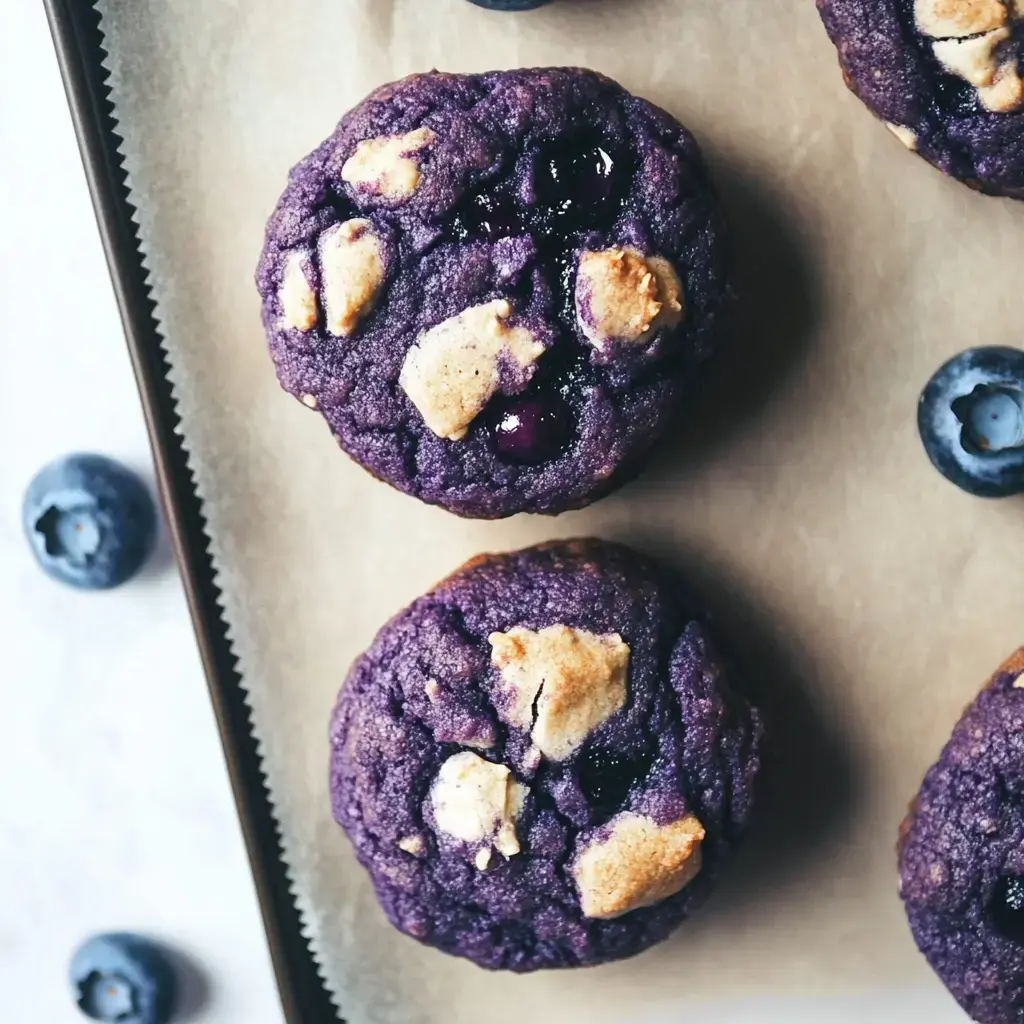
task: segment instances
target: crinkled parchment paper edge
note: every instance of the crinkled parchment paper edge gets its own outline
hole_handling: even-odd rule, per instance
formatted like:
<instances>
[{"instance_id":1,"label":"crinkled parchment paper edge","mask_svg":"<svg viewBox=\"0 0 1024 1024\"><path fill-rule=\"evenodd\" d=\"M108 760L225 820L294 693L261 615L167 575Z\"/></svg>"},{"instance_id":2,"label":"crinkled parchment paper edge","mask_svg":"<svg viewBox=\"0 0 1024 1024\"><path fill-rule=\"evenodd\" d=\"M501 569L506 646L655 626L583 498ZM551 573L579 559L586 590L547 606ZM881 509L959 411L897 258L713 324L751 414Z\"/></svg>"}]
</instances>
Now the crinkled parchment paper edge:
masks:
<instances>
[{"instance_id":1,"label":"crinkled parchment paper edge","mask_svg":"<svg viewBox=\"0 0 1024 1024\"><path fill-rule=\"evenodd\" d=\"M138 251L146 275L145 283L154 306L154 320L168 367L167 377L171 392L171 402L177 421L174 429L180 439L193 487L202 507L203 534L213 570L213 584L221 623L244 694L251 734L256 741L261 785L267 797L278 841L277 855L282 865L289 893L299 916L300 931L315 965L317 974L343 1021L342 993L336 991L328 980L310 901L298 890L292 866L291 845L282 826L263 739L258 728L247 680L258 676L257 666L241 651L233 621L234 600L225 584L224 554L206 510L206 496L217 485L197 459L189 438L190 407L181 390L182 371L171 336L166 326L166 285L168 281L154 237L154 226L137 183L145 176L139 156L142 140L132 135L122 122L118 99L122 79L123 63L111 31L108 12L111 0L94 0L93 6L98 14L105 76L103 83L116 135L120 140L117 151L124 174L128 200L133 210L132 219L137 231Z\"/></svg>"}]
</instances>

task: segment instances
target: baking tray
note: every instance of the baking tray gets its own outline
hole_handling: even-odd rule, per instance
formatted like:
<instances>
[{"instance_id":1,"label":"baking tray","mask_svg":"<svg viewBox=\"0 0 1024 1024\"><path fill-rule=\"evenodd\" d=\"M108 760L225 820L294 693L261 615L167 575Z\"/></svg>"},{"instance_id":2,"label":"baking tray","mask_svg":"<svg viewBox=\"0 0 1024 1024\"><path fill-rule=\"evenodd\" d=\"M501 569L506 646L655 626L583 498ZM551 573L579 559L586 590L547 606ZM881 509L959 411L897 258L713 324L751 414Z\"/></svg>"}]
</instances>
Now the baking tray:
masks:
<instances>
[{"instance_id":1,"label":"baking tray","mask_svg":"<svg viewBox=\"0 0 1024 1024\"><path fill-rule=\"evenodd\" d=\"M320 1024L341 1019L328 995L302 931L281 854L280 842L250 723L250 714L227 634L201 505L183 446L160 331L129 198L103 62L105 54L98 10L87 0L43 0L50 27L142 403L160 497L191 614L255 884L285 1018L289 1024Z\"/></svg>"},{"instance_id":2,"label":"baking tray","mask_svg":"<svg viewBox=\"0 0 1024 1024\"><path fill-rule=\"evenodd\" d=\"M479 999L496 999L512 1018L561 1019L552 1007L577 998L567 1019L630 1020L628 999L654 982L671 985L677 956L693 956L692 985L720 1021L945 1019L954 1006L913 949L895 890L893 839L906 802L976 682L1020 639L1016 603L1006 600L1006 554L1019 539L1019 503L977 503L942 481L928 466L913 425L917 391L936 365L977 338L1017 332L1012 270L1024 260L1024 207L976 196L913 159L844 92L833 54L809 0L748 0L713 6L694 0L651 0L692 41L680 66L677 49L655 51L659 25L635 20L623 0L564 0L530 18L499 24L463 0L295 0L294 4L47 0L51 20L151 435L158 478L197 631L288 1021L336 1020L335 995L350 1018L468 1020ZM705 146L735 233L742 333L757 344L721 353L702 385L695 427L662 449L640 481L591 509L551 521L518 517L506 526L466 523L399 497L341 459L317 420L281 396L264 354L247 274L287 158L371 85L432 64L453 70L570 60L594 65L682 117ZM644 958L599 971L512 981L409 945L378 975L361 969L367 957L397 948L326 809L323 723L345 664L389 613L469 554L554 537L567 531L609 536L669 557L689 573L773 727L759 825L710 913ZM338 509L359 549L331 546L346 572L331 574L332 560L293 536L325 536ZM282 628L291 607L347 614L337 636ZM306 75L309 52L306 41L342 70L323 78ZM770 995L829 994L790 1013ZM351 883L359 886L361 917L336 914ZM371 65L349 75L338 53L357 47ZM261 554L298 544L285 570ZM206 207L223 179L237 204ZM838 997L835 989L875 994L873 1007ZM283 41L281 66L266 76L263 62ZM251 530L243 508L274 509ZM978 297L961 302L959 281L978 282ZM730 1017L717 1001L754 997ZM270 101L268 124L244 104ZM190 364L207 384L197 392L183 372ZM197 431L199 413L214 415L214 430ZM454 52L477 31L475 52ZM190 258L203 239L208 265ZM316 41L301 35L321 15ZM281 683L269 702L268 675Z\"/></svg>"}]
</instances>

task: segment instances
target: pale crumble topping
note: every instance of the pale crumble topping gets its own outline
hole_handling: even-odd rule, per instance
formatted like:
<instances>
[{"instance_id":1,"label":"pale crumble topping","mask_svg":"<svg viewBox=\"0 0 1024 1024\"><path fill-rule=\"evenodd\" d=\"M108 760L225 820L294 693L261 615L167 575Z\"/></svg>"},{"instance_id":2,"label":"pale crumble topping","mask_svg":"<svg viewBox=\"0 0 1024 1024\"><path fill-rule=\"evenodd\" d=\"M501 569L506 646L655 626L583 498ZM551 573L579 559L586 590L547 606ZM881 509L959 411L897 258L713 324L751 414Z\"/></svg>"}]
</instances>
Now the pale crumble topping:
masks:
<instances>
[{"instance_id":1,"label":"pale crumble topping","mask_svg":"<svg viewBox=\"0 0 1024 1024\"><path fill-rule=\"evenodd\" d=\"M981 105L991 112L1005 113L1017 110L1024 102L1024 83L1018 70L1016 55L1003 55L1004 45L1011 39L1011 30L1007 23L1010 18L1017 21L1024 17L1024 0L915 0L915 22L920 32L933 39L932 48L936 58L948 73L955 75L974 87Z\"/></svg>"},{"instance_id":2,"label":"pale crumble topping","mask_svg":"<svg viewBox=\"0 0 1024 1024\"><path fill-rule=\"evenodd\" d=\"M1007 19L1007 10L1002 0L915 0L914 15L917 28L924 35L935 38L963 37L977 35L1003 26Z\"/></svg>"},{"instance_id":3,"label":"pale crumble topping","mask_svg":"<svg viewBox=\"0 0 1024 1024\"><path fill-rule=\"evenodd\" d=\"M354 333L359 322L372 308L385 277L382 245L368 220L353 219L328 229L320 238L321 271L327 330L337 337L349 337Z\"/></svg>"},{"instance_id":4,"label":"pale crumble topping","mask_svg":"<svg viewBox=\"0 0 1024 1024\"><path fill-rule=\"evenodd\" d=\"M948 39L935 42L932 47L936 57L947 71L958 76L974 86L979 87L991 85L996 75L999 66L995 51L998 45L1011 37L1010 29L1004 27L978 36L965 39Z\"/></svg>"},{"instance_id":5,"label":"pale crumble topping","mask_svg":"<svg viewBox=\"0 0 1024 1024\"><path fill-rule=\"evenodd\" d=\"M682 320L684 309L681 283L672 264L660 256L645 257L633 249L613 248L597 252L586 251L581 255L578 267L576 302L577 319L584 335L597 349L603 350L613 341L643 345L658 328L675 326Z\"/></svg>"},{"instance_id":6,"label":"pale crumble topping","mask_svg":"<svg viewBox=\"0 0 1024 1024\"><path fill-rule=\"evenodd\" d=\"M282 322L284 326L306 332L312 329L317 321L317 309L315 293L309 283L302 265L307 254L300 252L291 252L287 257L278 298L282 308Z\"/></svg>"},{"instance_id":7,"label":"pale crumble topping","mask_svg":"<svg viewBox=\"0 0 1024 1024\"><path fill-rule=\"evenodd\" d=\"M625 811L612 819L612 829L608 839L588 845L575 859L572 871L580 893L581 907L585 917L607 919L616 918L632 910L653 905L680 891L696 877L701 867L701 845L706 833L700 821L693 814L665 826L658 826L652 819Z\"/></svg>"},{"instance_id":8,"label":"pale crumble topping","mask_svg":"<svg viewBox=\"0 0 1024 1024\"><path fill-rule=\"evenodd\" d=\"M526 328L509 326L506 321L513 313L509 301L497 299L482 305L472 307L426 331L408 352L400 376L400 384L433 434L456 441L466 436L471 423L498 389L501 359L508 358L524 371L544 353L544 347Z\"/></svg>"},{"instance_id":9,"label":"pale crumble topping","mask_svg":"<svg viewBox=\"0 0 1024 1024\"><path fill-rule=\"evenodd\" d=\"M417 155L436 141L436 134L428 128L423 127L403 135L374 138L361 141L342 167L341 178L347 183L366 188L385 198L396 200L404 198L414 193L421 183L421 169Z\"/></svg>"},{"instance_id":10,"label":"pale crumble topping","mask_svg":"<svg viewBox=\"0 0 1024 1024\"><path fill-rule=\"evenodd\" d=\"M509 724L530 732L533 745L547 758L558 761L569 757L586 739L591 732L624 706L626 701L629 649L618 634L599 635L557 624L538 631L516 627L505 633L492 633L488 639L492 649L492 663L499 671L504 695L509 703L501 715Z\"/></svg>"},{"instance_id":11,"label":"pale crumble topping","mask_svg":"<svg viewBox=\"0 0 1024 1024\"><path fill-rule=\"evenodd\" d=\"M991 85L978 88L979 100L987 110L997 113L1008 113L1018 109L1024 102L1024 81L1021 77L1014 62L1006 62L1000 66Z\"/></svg>"},{"instance_id":12,"label":"pale crumble topping","mask_svg":"<svg viewBox=\"0 0 1024 1024\"><path fill-rule=\"evenodd\" d=\"M916 151L918 143L916 133L908 127L891 122L884 122L889 131L908 149L912 151Z\"/></svg>"},{"instance_id":13,"label":"pale crumble topping","mask_svg":"<svg viewBox=\"0 0 1024 1024\"><path fill-rule=\"evenodd\" d=\"M515 780L508 767L490 762L469 751L463 751L448 758L441 767L431 791L431 801L438 829L452 838L469 843L487 840L506 858L516 855L520 849L515 830L515 822L522 810L528 791L527 787Z\"/></svg>"}]
</instances>

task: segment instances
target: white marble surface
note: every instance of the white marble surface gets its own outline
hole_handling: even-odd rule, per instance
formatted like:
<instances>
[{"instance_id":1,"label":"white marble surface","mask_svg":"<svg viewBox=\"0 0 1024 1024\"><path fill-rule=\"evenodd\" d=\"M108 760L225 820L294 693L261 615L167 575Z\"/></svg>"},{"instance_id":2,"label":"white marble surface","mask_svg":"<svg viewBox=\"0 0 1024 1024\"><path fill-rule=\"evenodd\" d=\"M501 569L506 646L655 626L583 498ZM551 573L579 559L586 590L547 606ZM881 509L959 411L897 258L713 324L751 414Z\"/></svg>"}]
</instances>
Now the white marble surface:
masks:
<instances>
[{"instance_id":1,"label":"white marble surface","mask_svg":"<svg viewBox=\"0 0 1024 1024\"><path fill-rule=\"evenodd\" d=\"M81 937L99 930L130 929L152 934L184 950L208 972L208 1001L190 1019L203 1024L278 1024L282 1019L251 879L180 582L165 550L142 579L110 594L79 594L50 581L34 565L20 532L19 505L24 486L40 464L69 450L94 450L115 456L149 476L149 456L140 408L40 0L4 0L0 5L0 306L4 311L0 341L0 721L0 1020L38 1024L83 1020L68 996L64 973L70 952Z\"/></svg>"}]
</instances>

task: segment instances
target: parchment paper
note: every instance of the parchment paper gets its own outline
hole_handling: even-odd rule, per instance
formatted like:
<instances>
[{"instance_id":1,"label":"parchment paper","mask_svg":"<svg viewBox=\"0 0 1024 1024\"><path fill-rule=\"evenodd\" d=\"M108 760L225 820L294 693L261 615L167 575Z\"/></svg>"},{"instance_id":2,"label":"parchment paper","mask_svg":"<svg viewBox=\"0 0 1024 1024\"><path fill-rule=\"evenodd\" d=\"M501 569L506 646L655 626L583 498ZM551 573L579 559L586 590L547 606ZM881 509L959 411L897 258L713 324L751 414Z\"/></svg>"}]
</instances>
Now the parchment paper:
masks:
<instances>
[{"instance_id":1,"label":"parchment paper","mask_svg":"<svg viewBox=\"0 0 1024 1024\"><path fill-rule=\"evenodd\" d=\"M1024 205L977 196L916 160L847 93L811 0L559 0L532 15L493 15L459 0L106 0L103 6L118 115L189 448L206 507L232 637L247 682L297 899L325 977L352 1022L650 1021L691 1019L766 1020L770 1004L788 1021L863 1019L869 995L876 1019L908 1020L908 997L933 1021L962 1019L914 950L896 894L894 836L905 807L962 708L1004 655L1021 642L1021 501L987 502L965 496L930 469L914 429L917 393L942 359L978 343L1019 344ZM586 512L497 523L467 523L379 485L341 454L321 421L278 390L261 332L252 278L265 222L292 164L328 134L341 114L378 83L433 66L455 71L556 63L592 65L671 111L694 130L710 158L734 228L743 308L736 329L677 430L638 482ZM489 974L400 937L387 926L327 804L327 717L347 667L391 614L472 554L581 533L620 539L676 561L701 592L768 714L774 737L756 832L705 910L670 941L633 961L587 971L516 977ZM818 992L835 996L791 1005L786 997Z\"/></svg>"}]
</instances>

